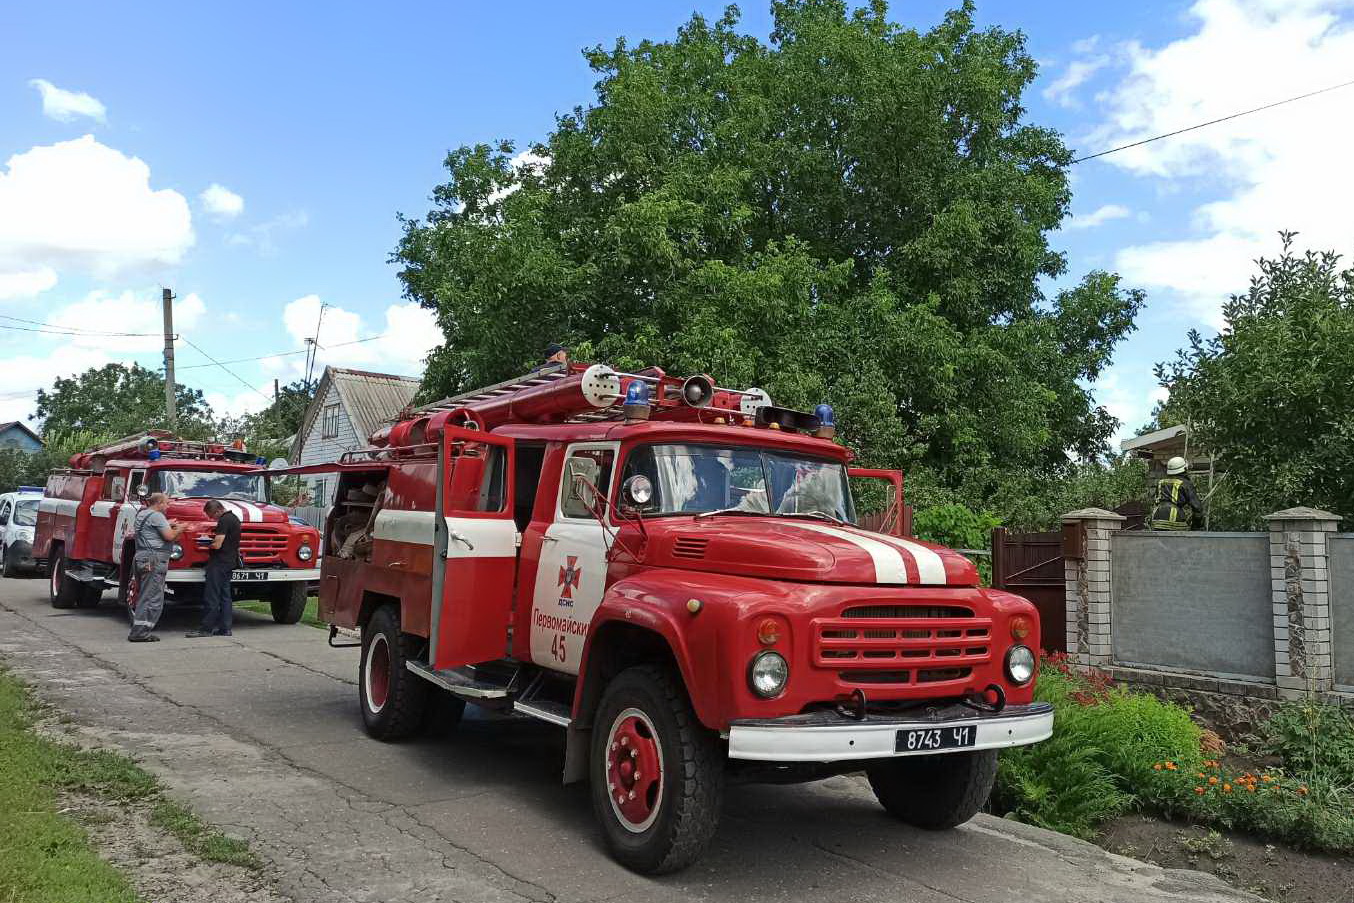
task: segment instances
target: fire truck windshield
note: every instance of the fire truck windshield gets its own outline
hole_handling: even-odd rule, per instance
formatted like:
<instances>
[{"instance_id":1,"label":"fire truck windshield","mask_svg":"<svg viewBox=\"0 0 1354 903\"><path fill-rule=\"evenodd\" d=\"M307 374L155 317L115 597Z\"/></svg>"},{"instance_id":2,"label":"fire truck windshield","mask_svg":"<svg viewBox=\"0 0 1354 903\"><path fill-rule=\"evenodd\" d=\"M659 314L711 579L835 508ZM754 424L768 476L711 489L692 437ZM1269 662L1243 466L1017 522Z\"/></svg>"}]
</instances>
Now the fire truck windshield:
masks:
<instances>
[{"instance_id":1,"label":"fire truck windshield","mask_svg":"<svg viewBox=\"0 0 1354 903\"><path fill-rule=\"evenodd\" d=\"M842 521L855 520L846 469L841 463L778 451L746 447L685 444L656 444L638 447L629 455L623 479L639 473L648 477L654 486L653 500L641 510L644 515L698 514L715 512L788 515L819 515Z\"/></svg>"},{"instance_id":2,"label":"fire truck windshield","mask_svg":"<svg viewBox=\"0 0 1354 903\"><path fill-rule=\"evenodd\" d=\"M259 502L267 501L263 475L224 471L163 469L155 472L151 481L152 488L173 497L219 498Z\"/></svg>"}]
</instances>

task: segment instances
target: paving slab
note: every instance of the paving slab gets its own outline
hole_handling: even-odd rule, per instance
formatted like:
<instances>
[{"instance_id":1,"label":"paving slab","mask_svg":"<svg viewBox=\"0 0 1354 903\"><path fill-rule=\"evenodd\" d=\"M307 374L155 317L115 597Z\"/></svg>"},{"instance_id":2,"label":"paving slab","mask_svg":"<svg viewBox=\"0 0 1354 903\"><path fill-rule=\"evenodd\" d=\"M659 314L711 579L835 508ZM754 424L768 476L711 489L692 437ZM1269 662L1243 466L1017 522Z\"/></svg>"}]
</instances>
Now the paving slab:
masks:
<instances>
[{"instance_id":1,"label":"paving slab","mask_svg":"<svg viewBox=\"0 0 1354 903\"><path fill-rule=\"evenodd\" d=\"M462 724L403 744L379 744L363 734L356 705L356 650L330 650L323 631L242 612L233 638L188 641L181 634L196 624L195 609L167 608L160 643L134 647L125 642L126 623L114 609L52 611L42 581L0 580L0 662L33 684L41 696L69 714L69 728L82 738L122 749L162 777L176 797L255 846L281 894L303 903L429 903L433 901L587 903L614 900L755 903L837 900L865 903L1010 903L1016 899L1059 903L1254 903L1257 899L1202 873L1167 869L1110 854L1092 844L985 815L952 832L928 833L900 826L885 815L858 776L792 787L747 785L730 787L719 832L706 856L681 874L653 880L624 871L607 856L594 826L586 788L561 786L562 734L548 724L469 711Z\"/></svg>"}]
</instances>

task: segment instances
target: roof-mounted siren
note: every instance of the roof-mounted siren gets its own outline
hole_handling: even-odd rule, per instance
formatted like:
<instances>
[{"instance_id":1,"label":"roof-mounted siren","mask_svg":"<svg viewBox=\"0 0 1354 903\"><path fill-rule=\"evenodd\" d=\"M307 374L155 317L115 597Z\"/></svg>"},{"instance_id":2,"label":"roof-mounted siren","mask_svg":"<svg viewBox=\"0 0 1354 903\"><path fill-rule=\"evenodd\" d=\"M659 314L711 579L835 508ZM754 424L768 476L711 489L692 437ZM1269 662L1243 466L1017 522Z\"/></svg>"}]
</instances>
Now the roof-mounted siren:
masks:
<instances>
[{"instance_id":1,"label":"roof-mounted siren","mask_svg":"<svg viewBox=\"0 0 1354 903\"><path fill-rule=\"evenodd\" d=\"M140 441L139 446L141 452L148 455L153 451L158 450L159 446L158 440L152 436L147 436Z\"/></svg>"},{"instance_id":2,"label":"roof-mounted siren","mask_svg":"<svg viewBox=\"0 0 1354 903\"><path fill-rule=\"evenodd\" d=\"M819 418L812 414L767 404L757 408L755 414L755 425L779 430L817 434L821 426Z\"/></svg>"},{"instance_id":3,"label":"roof-mounted siren","mask_svg":"<svg viewBox=\"0 0 1354 903\"><path fill-rule=\"evenodd\" d=\"M711 377L704 375L695 375L686 379L682 384L680 392L682 402L691 407L700 408L709 407L714 398L716 388Z\"/></svg>"},{"instance_id":4,"label":"roof-mounted siren","mask_svg":"<svg viewBox=\"0 0 1354 903\"><path fill-rule=\"evenodd\" d=\"M628 382L623 403L623 412L626 419L631 421L648 420L651 414L650 390L647 381L637 377Z\"/></svg>"},{"instance_id":5,"label":"roof-mounted siren","mask_svg":"<svg viewBox=\"0 0 1354 903\"><path fill-rule=\"evenodd\" d=\"M831 439L835 438L835 414L833 409L829 404L821 403L815 408L814 414L820 422L816 434L820 438Z\"/></svg>"},{"instance_id":6,"label":"roof-mounted siren","mask_svg":"<svg viewBox=\"0 0 1354 903\"><path fill-rule=\"evenodd\" d=\"M743 392L739 404L740 411L747 418L755 418L759 409L772 405L770 395L764 390L758 387L751 387Z\"/></svg>"}]
</instances>

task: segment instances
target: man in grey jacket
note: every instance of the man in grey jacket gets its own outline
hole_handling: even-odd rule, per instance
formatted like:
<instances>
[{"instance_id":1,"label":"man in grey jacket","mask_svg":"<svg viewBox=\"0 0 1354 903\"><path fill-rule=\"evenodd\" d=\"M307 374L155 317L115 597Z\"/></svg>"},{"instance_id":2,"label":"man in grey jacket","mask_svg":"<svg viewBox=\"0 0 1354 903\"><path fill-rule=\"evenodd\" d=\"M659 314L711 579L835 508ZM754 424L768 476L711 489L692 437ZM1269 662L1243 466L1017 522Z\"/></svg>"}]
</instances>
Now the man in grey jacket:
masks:
<instances>
[{"instance_id":1,"label":"man in grey jacket","mask_svg":"<svg viewBox=\"0 0 1354 903\"><path fill-rule=\"evenodd\" d=\"M168 507L168 498L163 492L150 494L146 507L137 513L133 523L135 550L132 565L137 582L137 588L131 628L128 638L130 642L154 642L160 639L151 632L157 624L163 608L165 583L172 544L182 532L182 525L171 523L164 514Z\"/></svg>"}]
</instances>

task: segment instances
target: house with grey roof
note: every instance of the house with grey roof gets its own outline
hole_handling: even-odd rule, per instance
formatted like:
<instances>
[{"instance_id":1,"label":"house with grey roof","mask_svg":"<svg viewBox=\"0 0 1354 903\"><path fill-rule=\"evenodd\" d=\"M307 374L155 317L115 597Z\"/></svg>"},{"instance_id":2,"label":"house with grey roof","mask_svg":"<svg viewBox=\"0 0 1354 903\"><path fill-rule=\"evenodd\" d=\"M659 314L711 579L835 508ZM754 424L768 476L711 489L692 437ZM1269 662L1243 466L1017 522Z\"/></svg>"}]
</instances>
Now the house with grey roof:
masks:
<instances>
[{"instance_id":1,"label":"house with grey roof","mask_svg":"<svg viewBox=\"0 0 1354 903\"><path fill-rule=\"evenodd\" d=\"M27 453L34 453L43 449L43 443L39 435L21 421L0 422L0 448L15 448Z\"/></svg>"},{"instance_id":2,"label":"house with grey roof","mask_svg":"<svg viewBox=\"0 0 1354 903\"><path fill-rule=\"evenodd\" d=\"M298 466L334 462L346 452L366 447L368 438L375 431L397 419L403 410L411 406L420 384L420 379L345 368L326 367L292 446L291 461ZM326 507L330 504L335 481L329 476L307 477L312 505Z\"/></svg>"}]
</instances>

